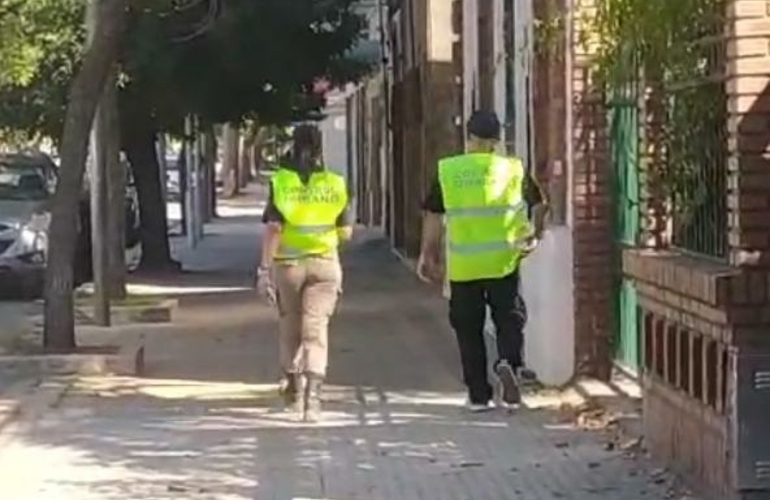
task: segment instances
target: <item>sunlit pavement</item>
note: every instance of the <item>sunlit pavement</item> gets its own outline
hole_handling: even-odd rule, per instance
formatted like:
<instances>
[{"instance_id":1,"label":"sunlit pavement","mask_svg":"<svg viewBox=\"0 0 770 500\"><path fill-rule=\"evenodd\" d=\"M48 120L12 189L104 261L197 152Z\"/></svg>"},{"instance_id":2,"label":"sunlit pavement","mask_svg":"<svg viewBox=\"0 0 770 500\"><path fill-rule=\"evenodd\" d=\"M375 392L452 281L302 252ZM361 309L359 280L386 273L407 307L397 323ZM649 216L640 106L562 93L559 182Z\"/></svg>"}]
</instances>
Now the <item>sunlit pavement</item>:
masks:
<instances>
[{"instance_id":1,"label":"sunlit pavement","mask_svg":"<svg viewBox=\"0 0 770 500\"><path fill-rule=\"evenodd\" d=\"M274 313L252 297L249 272L257 256L257 207L234 206L232 218L212 226L201 247L193 252L176 241L177 253L196 272L167 284L164 292L182 297L178 324L147 331L147 378L83 379L71 388L59 406L36 420L25 420L6 429L0 442L0 498L11 500L169 499L384 500L487 500L616 499L633 500L669 498L668 485L652 476L650 463L606 449L603 435L576 429L544 410L524 409L513 415L499 412L471 416L460 409L463 399L453 338L446 324L443 300L419 286L379 241L362 241L348 252L345 298L333 327L331 369L324 422L312 427L298 422L280 410L276 394L278 374ZM143 284L145 288L163 289L163 284Z\"/></svg>"}]
</instances>

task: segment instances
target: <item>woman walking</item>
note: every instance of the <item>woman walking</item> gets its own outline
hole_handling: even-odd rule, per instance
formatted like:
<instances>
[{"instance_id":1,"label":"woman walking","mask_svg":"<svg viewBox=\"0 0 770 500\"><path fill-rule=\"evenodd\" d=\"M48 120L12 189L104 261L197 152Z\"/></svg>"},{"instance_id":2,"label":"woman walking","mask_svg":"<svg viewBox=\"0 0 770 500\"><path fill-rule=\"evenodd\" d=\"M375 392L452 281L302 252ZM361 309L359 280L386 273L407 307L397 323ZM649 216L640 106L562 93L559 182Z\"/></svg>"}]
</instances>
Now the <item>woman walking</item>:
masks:
<instances>
[{"instance_id":1,"label":"woman walking","mask_svg":"<svg viewBox=\"0 0 770 500\"><path fill-rule=\"evenodd\" d=\"M301 415L306 422L317 422L321 413L321 385L326 375L328 360L328 326L342 289L342 272L338 252L339 242L351 239L352 226L348 219L348 191L344 177L325 169L321 162L321 134L313 125L301 125L294 130L292 161L278 170L271 179L269 200L263 217L266 226L258 275L260 293L276 299L280 317L280 362L286 381L283 394L288 409Z\"/></svg>"}]
</instances>

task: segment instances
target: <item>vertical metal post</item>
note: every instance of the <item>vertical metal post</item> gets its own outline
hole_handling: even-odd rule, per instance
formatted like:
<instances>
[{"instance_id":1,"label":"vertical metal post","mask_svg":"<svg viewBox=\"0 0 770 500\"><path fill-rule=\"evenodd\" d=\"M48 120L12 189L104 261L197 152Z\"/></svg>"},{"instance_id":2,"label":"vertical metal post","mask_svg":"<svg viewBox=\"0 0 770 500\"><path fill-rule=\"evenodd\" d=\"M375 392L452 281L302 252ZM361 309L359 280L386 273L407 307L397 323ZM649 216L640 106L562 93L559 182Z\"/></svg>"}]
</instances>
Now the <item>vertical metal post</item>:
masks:
<instances>
[{"instance_id":1,"label":"vertical metal post","mask_svg":"<svg viewBox=\"0 0 770 500\"><path fill-rule=\"evenodd\" d=\"M161 194L164 204L167 203L168 198L167 193L168 184L167 175L168 167L166 153L167 144L165 133L160 133L157 138L156 147L158 159Z\"/></svg>"},{"instance_id":2,"label":"vertical metal post","mask_svg":"<svg viewBox=\"0 0 770 500\"><path fill-rule=\"evenodd\" d=\"M194 132L194 128L193 117L188 115L185 119L185 156L187 184L187 188L185 194L185 204L187 216L186 225L186 232L190 248L196 248L198 243L197 223L196 218L198 214L196 212L197 174L195 166L196 156L195 152L196 144L193 136Z\"/></svg>"},{"instance_id":3,"label":"vertical metal post","mask_svg":"<svg viewBox=\"0 0 770 500\"><path fill-rule=\"evenodd\" d=\"M193 152L194 156L193 161L194 183L193 187L194 197L194 217L196 236L197 241L201 240L203 236L203 188L204 184L202 162L202 151L203 143L200 128L200 123L199 119L196 115L193 119Z\"/></svg>"},{"instance_id":4,"label":"vertical metal post","mask_svg":"<svg viewBox=\"0 0 770 500\"><path fill-rule=\"evenodd\" d=\"M107 190L108 192L105 132L106 125L102 111L103 98L94 120L90 141L91 146L89 158L90 186L90 198L93 276L94 288L94 321L99 326L110 326L111 319L108 280L108 255L106 241L107 224L109 219L108 215ZM98 19L98 12L101 0L89 0L86 13L87 45L91 44L97 27Z\"/></svg>"},{"instance_id":5,"label":"vertical metal post","mask_svg":"<svg viewBox=\"0 0 770 500\"><path fill-rule=\"evenodd\" d=\"M127 223L126 210L127 164L121 161L120 128L118 112L117 75L117 64L112 69L106 85L99 113L103 122L102 137L105 164L104 168L107 178L107 217L105 245L108 250L108 281L109 297L114 300L124 299L127 293L126 236Z\"/></svg>"}]
</instances>

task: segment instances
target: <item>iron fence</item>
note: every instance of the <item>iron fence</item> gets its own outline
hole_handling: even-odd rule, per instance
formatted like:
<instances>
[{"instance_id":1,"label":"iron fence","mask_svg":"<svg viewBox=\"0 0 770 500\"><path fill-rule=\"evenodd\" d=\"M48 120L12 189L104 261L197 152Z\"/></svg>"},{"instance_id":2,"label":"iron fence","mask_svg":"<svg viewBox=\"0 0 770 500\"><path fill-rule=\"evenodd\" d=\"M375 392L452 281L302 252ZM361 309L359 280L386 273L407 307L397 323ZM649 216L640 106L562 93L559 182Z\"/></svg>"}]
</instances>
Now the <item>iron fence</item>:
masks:
<instances>
[{"instance_id":1,"label":"iron fence","mask_svg":"<svg viewBox=\"0 0 770 500\"><path fill-rule=\"evenodd\" d=\"M721 34L723 30L722 1L702 0L703 7L712 11L701 16L702 23L698 30L689 30L690 39L679 40L687 49L687 65L674 66L675 70L666 77L666 120L663 137L665 148L665 182L671 209L671 240L674 246L699 254L719 258L726 257L728 248L727 229L727 95L725 83L725 44Z\"/></svg>"}]
</instances>

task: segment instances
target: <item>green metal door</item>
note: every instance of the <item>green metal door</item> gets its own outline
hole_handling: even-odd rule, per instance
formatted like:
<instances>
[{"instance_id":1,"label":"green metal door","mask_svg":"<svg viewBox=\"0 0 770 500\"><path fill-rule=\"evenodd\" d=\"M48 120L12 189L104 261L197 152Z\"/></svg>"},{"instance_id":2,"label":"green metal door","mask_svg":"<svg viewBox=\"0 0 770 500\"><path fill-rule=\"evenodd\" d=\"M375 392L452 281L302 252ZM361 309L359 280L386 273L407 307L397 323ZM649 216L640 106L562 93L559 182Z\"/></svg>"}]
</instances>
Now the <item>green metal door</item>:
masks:
<instances>
[{"instance_id":1,"label":"green metal door","mask_svg":"<svg viewBox=\"0 0 770 500\"><path fill-rule=\"evenodd\" d=\"M625 248L637 245L639 230L639 115L635 89L635 85L629 85L620 92L615 93L610 103L611 149L615 177L615 229L617 265L616 294L615 356L618 363L624 367L636 372L640 363L640 349L638 307L637 293L633 282L622 275L622 253Z\"/></svg>"}]
</instances>

